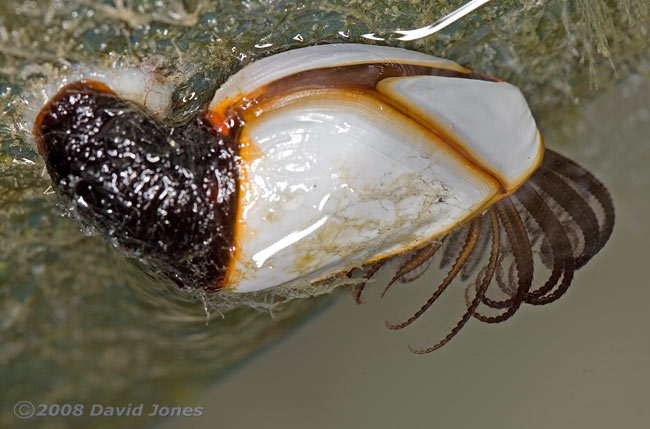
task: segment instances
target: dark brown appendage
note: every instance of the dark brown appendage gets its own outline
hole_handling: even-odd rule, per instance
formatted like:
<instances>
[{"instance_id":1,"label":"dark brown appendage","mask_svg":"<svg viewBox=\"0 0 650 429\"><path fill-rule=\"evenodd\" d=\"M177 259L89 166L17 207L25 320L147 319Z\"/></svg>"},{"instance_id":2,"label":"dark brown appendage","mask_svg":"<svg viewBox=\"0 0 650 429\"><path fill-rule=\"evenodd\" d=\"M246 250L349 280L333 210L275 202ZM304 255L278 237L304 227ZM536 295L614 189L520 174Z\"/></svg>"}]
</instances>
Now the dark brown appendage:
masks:
<instances>
[{"instance_id":1,"label":"dark brown appendage","mask_svg":"<svg viewBox=\"0 0 650 429\"><path fill-rule=\"evenodd\" d=\"M475 279L466 288L467 309L454 328L441 341L425 349L410 348L414 353L423 354L439 349L452 339L472 316L486 323L500 323L512 317L523 303L542 305L555 301L565 293L570 285L575 271L585 265L608 241L614 227L614 209L608 191L594 176L572 161L555 152L546 149L542 165L526 183L512 195L503 199L436 243L416 250L391 279L384 293L395 283L413 281L408 275L430 261L439 249L444 249L439 268L444 268L452 264L449 272L428 301L410 318L399 324L386 323L389 329L401 329L413 323L432 305L459 274L464 280L477 271ZM365 279L370 279L386 261L382 260L369 267ZM356 288L355 298L359 301L365 283Z\"/></svg>"},{"instance_id":2,"label":"dark brown appendage","mask_svg":"<svg viewBox=\"0 0 650 429\"><path fill-rule=\"evenodd\" d=\"M180 128L168 128L137 104L119 98L102 83L81 80L62 88L43 109L37 118L34 130L40 152L44 159L58 197L74 219L86 228L108 237L119 250L131 257L137 258L154 271L163 273L177 284L214 290L220 287L227 268L232 244L238 187L237 150L231 139L219 135L201 117Z\"/></svg>"}]
</instances>

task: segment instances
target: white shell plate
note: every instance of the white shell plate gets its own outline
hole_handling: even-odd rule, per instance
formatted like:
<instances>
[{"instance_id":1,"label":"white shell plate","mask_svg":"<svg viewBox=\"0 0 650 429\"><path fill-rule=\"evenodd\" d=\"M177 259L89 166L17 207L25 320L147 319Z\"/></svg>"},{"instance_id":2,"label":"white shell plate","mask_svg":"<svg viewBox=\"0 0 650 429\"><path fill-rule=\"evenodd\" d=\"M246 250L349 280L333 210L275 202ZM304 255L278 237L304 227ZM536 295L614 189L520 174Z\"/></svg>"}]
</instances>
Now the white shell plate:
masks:
<instances>
[{"instance_id":1,"label":"white shell plate","mask_svg":"<svg viewBox=\"0 0 650 429\"><path fill-rule=\"evenodd\" d=\"M305 90L275 101L247 119L243 129L242 152L245 162L240 188L240 215L236 229L237 253L227 279L227 286L238 292L250 292L294 281L318 281L372 261L409 249L447 231L475 214L500 192L500 185L511 191L529 176L540 162L543 149L533 118L519 90L506 83L436 76L387 78L379 83L377 91L390 99L394 108L369 94L348 92L339 89ZM405 62L466 71L452 62L401 49L358 45L329 45L301 49L273 56L248 66L231 78L216 94L211 106L217 106L227 97L244 96L264 84L299 71L325 66L371 62ZM456 137L454 142L444 141L425 126L422 120ZM247 150L256 155L246 157Z\"/></svg>"},{"instance_id":2,"label":"white shell plate","mask_svg":"<svg viewBox=\"0 0 650 429\"><path fill-rule=\"evenodd\" d=\"M431 119L450 134L457 136L457 142L486 168L495 173L508 190L518 187L529 174L531 164L539 162L541 144L536 125L525 99L518 88L508 83L435 76L414 76L410 77L385 79L378 84L379 91L397 100L423 116Z\"/></svg>"}]
</instances>

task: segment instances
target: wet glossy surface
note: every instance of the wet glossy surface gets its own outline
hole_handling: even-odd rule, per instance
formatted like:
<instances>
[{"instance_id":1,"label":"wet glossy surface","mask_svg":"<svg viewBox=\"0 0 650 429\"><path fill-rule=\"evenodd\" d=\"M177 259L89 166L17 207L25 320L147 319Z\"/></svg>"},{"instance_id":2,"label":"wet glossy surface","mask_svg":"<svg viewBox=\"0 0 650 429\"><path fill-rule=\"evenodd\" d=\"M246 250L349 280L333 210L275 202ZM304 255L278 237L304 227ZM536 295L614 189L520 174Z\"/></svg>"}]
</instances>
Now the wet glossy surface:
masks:
<instances>
[{"instance_id":1,"label":"wet glossy surface","mask_svg":"<svg viewBox=\"0 0 650 429\"><path fill-rule=\"evenodd\" d=\"M231 139L218 136L209 125L199 118L184 127L168 130L159 121L137 104L120 99L104 85L97 82L83 81L65 86L41 111L34 127L40 153L44 157L55 191L75 221L91 232L105 236L124 254L139 259L155 270L161 271L182 287L192 287L216 290L222 286L231 251L239 176L235 163L236 151Z\"/></svg>"}]
</instances>

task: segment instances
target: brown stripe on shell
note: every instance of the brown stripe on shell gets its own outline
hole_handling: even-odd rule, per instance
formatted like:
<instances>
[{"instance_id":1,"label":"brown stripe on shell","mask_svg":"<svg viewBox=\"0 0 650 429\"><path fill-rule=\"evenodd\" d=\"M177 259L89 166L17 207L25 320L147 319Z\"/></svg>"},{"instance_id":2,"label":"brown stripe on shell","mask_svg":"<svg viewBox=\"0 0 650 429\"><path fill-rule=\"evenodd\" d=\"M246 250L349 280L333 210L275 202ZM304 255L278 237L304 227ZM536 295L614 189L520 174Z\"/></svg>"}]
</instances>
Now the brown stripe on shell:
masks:
<instances>
[{"instance_id":1,"label":"brown stripe on shell","mask_svg":"<svg viewBox=\"0 0 650 429\"><path fill-rule=\"evenodd\" d=\"M470 72L463 72L423 65L418 65L386 62L384 63L368 63L319 68L303 71L286 76L262 86L251 94L245 96L249 100L254 100L259 103L263 103L266 99L278 97L293 92L313 89L336 88L358 88L370 90L374 90L379 82L387 78L415 76L436 76L495 81L499 80L487 76Z\"/></svg>"}]
</instances>

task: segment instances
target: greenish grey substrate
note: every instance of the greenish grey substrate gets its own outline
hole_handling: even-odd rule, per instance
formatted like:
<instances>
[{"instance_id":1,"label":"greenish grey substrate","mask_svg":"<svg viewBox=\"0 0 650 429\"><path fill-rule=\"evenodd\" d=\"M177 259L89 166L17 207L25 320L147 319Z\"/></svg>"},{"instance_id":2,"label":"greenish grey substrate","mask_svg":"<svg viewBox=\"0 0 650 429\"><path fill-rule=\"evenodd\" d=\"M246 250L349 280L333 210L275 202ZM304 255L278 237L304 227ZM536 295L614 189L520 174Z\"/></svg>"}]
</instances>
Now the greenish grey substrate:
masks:
<instances>
[{"instance_id":1,"label":"greenish grey substrate","mask_svg":"<svg viewBox=\"0 0 650 429\"><path fill-rule=\"evenodd\" d=\"M160 280L149 278L99 238L85 237L69 219L61 217L31 138L29 118L42 102L42 88L55 85L63 75L80 66L119 67L154 61L176 88L171 124L182 123L199 110L226 78L251 60L290 48L319 43L346 42L375 43L361 37L366 33L388 34L391 29L425 26L464 2L460 1L384 1L338 0L307 2L251 0L243 2L187 0L155 5L154 0L56 1L35 12L28 1L8 0L0 4L0 372L2 387L0 420L3 426L14 424L13 403L22 399L38 403L180 403L201 387L293 326L329 299L297 299L276 307L279 296L260 294L246 298L248 305L234 305L225 298L192 297ZM387 44L406 47L456 60L470 69L499 77L518 85L529 99L545 137L570 133L573 103L611 85L631 71L648 76L650 69L648 50L650 7L647 1L557 0L496 0L435 36L406 44L388 39ZM66 425L86 426L87 420L66 420ZM120 420L120 426L142 424L140 420ZM57 426L62 422L41 419L37 424ZM115 424L109 421L93 421L93 426Z\"/></svg>"}]
</instances>

